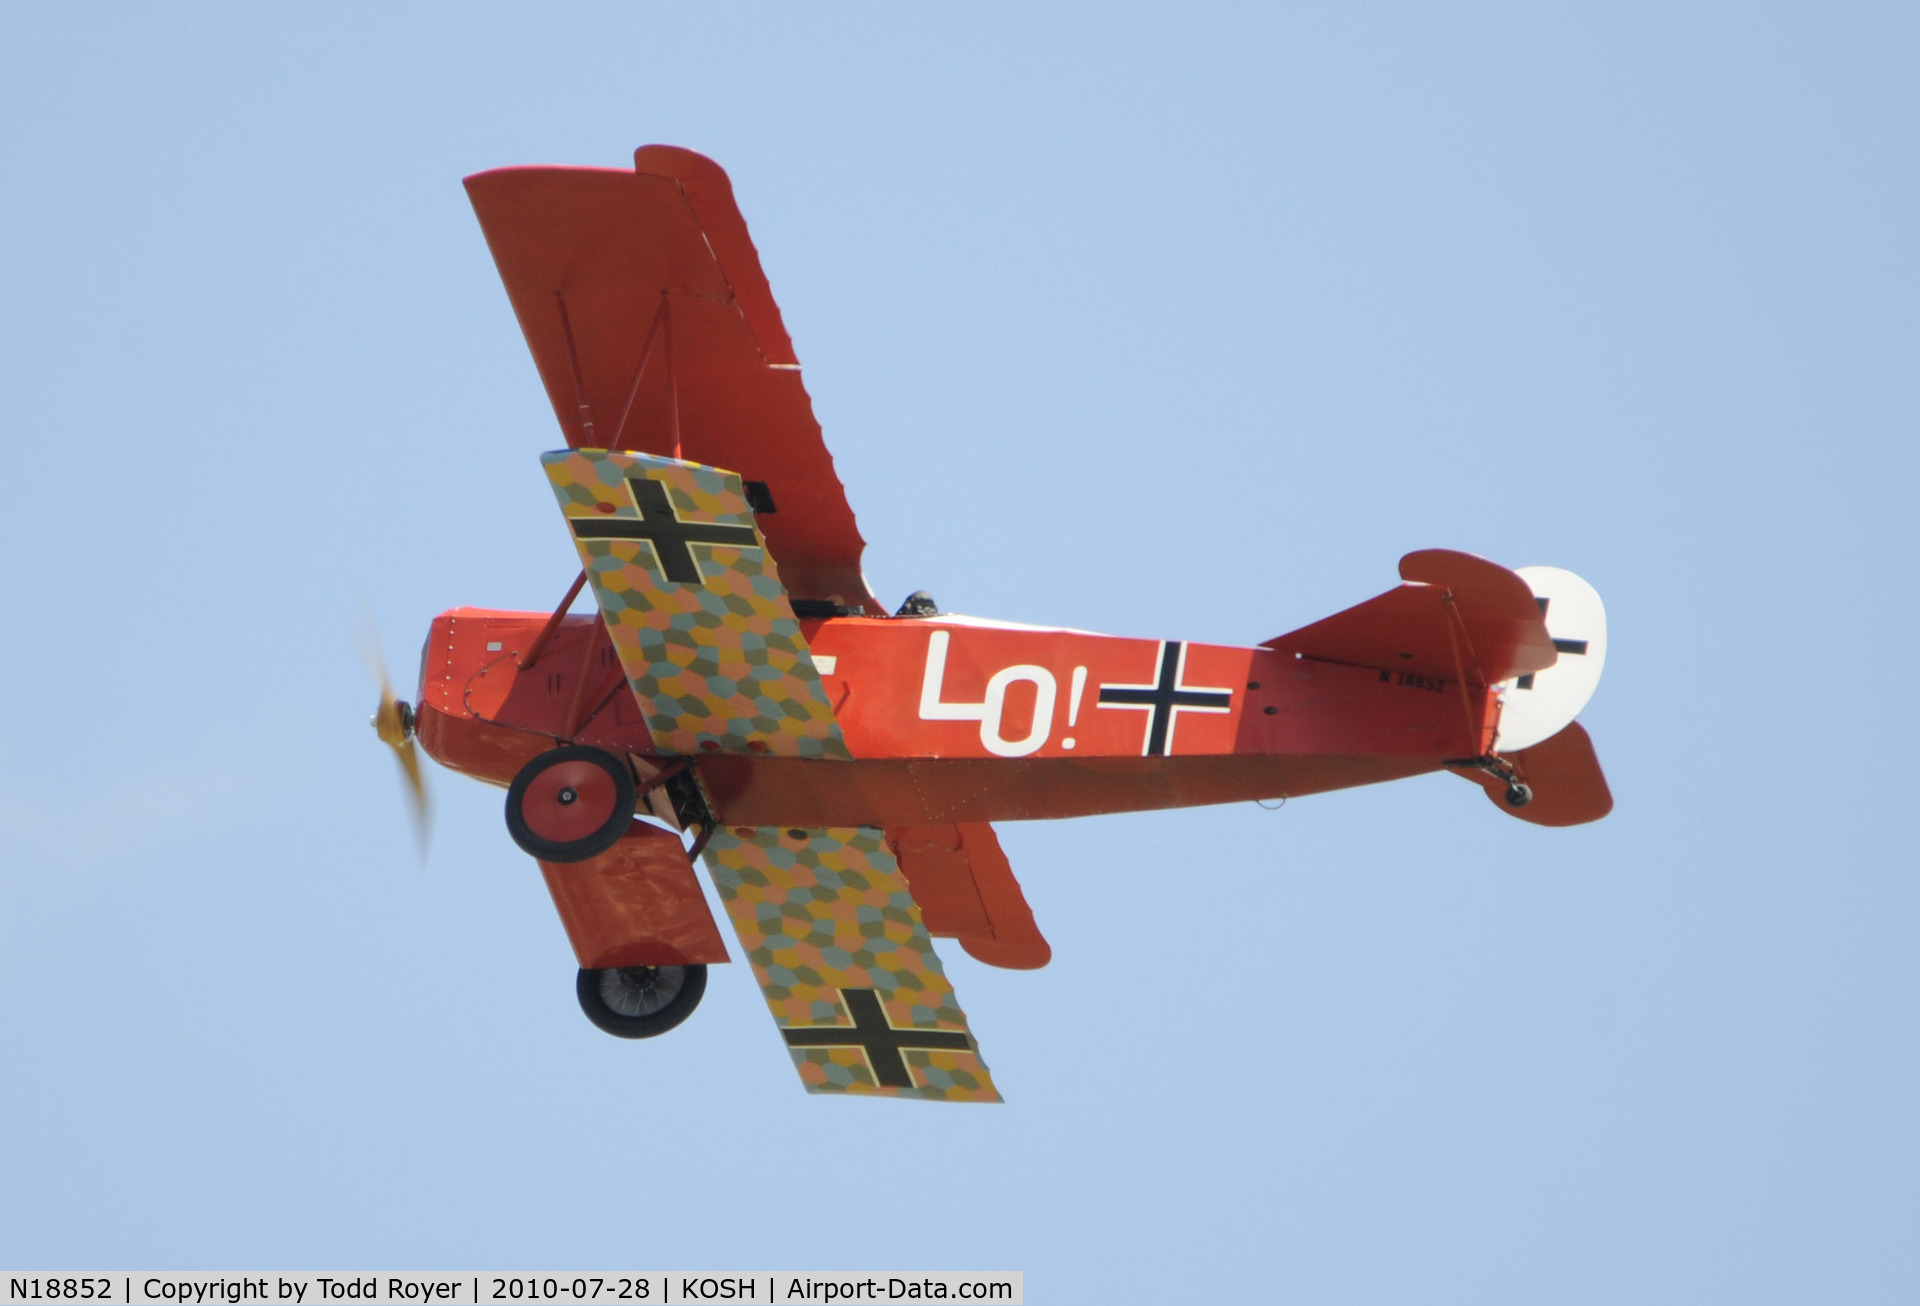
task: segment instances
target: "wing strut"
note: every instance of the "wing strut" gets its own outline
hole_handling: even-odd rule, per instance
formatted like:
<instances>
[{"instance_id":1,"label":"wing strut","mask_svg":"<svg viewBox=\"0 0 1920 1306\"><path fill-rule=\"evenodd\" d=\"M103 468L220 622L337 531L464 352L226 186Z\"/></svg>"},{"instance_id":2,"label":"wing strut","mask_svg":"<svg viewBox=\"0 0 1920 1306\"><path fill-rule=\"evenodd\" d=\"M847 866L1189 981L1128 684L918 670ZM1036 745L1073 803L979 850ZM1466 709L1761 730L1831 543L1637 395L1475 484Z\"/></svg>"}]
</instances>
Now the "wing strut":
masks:
<instances>
[{"instance_id":1,"label":"wing strut","mask_svg":"<svg viewBox=\"0 0 1920 1306\"><path fill-rule=\"evenodd\" d=\"M611 639L602 622L595 624L593 634L583 643L575 691L565 722L563 737L571 740L606 703L624 679L624 671L619 669L617 661L612 684L594 701L593 711L583 714L583 709L589 701L588 689L596 681L593 673L596 656L602 649L611 647Z\"/></svg>"},{"instance_id":2,"label":"wing strut","mask_svg":"<svg viewBox=\"0 0 1920 1306\"><path fill-rule=\"evenodd\" d=\"M669 421L671 437L671 456L676 460L683 459L677 374L674 364L673 331L670 292L663 292L664 334L664 347L668 379Z\"/></svg>"},{"instance_id":3,"label":"wing strut","mask_svg":"<svg viewBox=\"0 0 1920 1306\"><path fill-rule=\"evenodd\" d=\"M669 291L662 289L661 301L652 321L621 411L610 448L619 449L650 358L652 350L663 320L669 317ZM675 458L679 446L676 419ZM677 387L675 387L675 406L677 418Z\"/></svg>"},{"instance_id":4,"label":"wing strut","mask_svg":"<svg viewBox=\"0 0 1920 1306\"><path fill-rule=\"evenodd\" d=\"M586 400L579 359L570 318L564 296L560 291L556 290L554 294L559 313L564 343L567 355L579 420L583 429L583 441L586 446L594 446L593 433L594 429L590 407Z\"/></svg>"},{"instance_id":5,"label":"wing strut","mask_svg":"<svg viewBox=\"0 0 1920 1306\"><path fill-rule=\"evenodd\" d=\"M577 576L563 598L537 636L520 666L521 671L532 669L569 609L586 584L587 576L584 567Z\"/></svg>"}]
</instances>

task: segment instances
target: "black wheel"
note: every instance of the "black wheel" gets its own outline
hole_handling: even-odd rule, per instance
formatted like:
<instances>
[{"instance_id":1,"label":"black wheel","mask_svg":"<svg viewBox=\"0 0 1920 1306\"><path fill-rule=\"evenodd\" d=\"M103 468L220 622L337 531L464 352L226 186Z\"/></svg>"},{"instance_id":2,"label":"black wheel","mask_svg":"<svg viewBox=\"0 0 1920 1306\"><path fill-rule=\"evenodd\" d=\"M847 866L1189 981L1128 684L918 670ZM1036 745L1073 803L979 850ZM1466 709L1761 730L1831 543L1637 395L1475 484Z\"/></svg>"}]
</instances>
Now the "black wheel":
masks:
<instances>
[{"instance_id":1,"label":"black wheel","mask_svg":"<svg viewBox=\"0 0 1920 1306\"><path fill-rule=\"evenodd\" d=\"M541 755L524 766L512 783L506 801L506 826L517 845L536 858L552 862L584 861L612 847L628 829L635 810L635 784L625 761L601 750L582 746L566 746Z\"/></svg>"},{"instance_id":2,"label":"black wheel","mask_svg":"<svg viewBox=\"0 0 1920 1306\"><path fill-rule=\"evenodd\" d=\"M1505 795L1505 800L1510 807L1517 808L1522 808L1532 801L1533 795L1531 788L1527 785L1516 781L1509 785Z\"/></svg>"},{"instance_id":3,"label":"black wheel","mask_svg":"<svg viewBox=\"0 0 1920 1306\"><path fill-rule=\"evenodd\" d=\"M685 966L671 965L579 970L576 989L581 1008L591 1022L605 1032L624 1038L648 1038L663 1034L683 1022L698 1005L706 987L707 968L703 963Z\"/></svg>"}]
</instances>

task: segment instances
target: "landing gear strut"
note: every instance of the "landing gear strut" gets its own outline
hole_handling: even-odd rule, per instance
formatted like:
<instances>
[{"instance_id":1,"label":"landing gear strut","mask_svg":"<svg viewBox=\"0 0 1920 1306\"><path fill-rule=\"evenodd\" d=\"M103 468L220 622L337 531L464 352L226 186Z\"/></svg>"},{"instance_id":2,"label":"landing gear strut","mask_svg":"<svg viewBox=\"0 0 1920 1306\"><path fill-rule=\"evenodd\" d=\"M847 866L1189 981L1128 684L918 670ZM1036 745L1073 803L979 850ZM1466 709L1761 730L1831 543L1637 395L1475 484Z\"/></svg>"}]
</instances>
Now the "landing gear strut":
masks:
<instances>
[{"instance_id":1,"label":"landing gear strut","mask_svg":"<svg viewBox=\"0 0 1920 1306\"><path fill-rule=\"evenodd\" d=\"M685 1020L697 1006L706 987L707 967L701 964L623 967L612 969L580 969L575 990L584 1014L601 1030L622 1038L648 1038L663 1034Z\"/></svg>"}]
</instances>

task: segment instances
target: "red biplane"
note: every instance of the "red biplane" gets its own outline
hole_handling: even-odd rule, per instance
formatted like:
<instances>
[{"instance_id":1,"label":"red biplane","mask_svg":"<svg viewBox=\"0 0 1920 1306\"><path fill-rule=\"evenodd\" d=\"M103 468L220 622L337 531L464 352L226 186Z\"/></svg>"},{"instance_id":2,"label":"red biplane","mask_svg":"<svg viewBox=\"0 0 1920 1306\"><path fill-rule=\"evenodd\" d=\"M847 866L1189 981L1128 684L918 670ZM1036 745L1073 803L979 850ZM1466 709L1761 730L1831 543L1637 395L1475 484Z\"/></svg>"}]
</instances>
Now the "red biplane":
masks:
<instances>
[{"instance_id":1,"label":"red biplane","mask_svg":"<svg viewBox=\"0 0 1920 1306\"><path fill-rule=\"evenodd\" d=\"M889 614L862 575L863 542L813 415L794 352L724 172L699 154L649 145L629 170L529 167L479 173L465 183L568 445L541 459L581 568L551 614L453 608L431 623L414 706L384 690L376 724L419 790L414 740L445 767L505 787L508 832L539 863L579 962L577 997L595 1025L625 1038L659 1035L689 1015L726 948L692 866L702 857L808 1090L966 1101L999 1097L931 942L945 937L992 966L1039 968L1051 955L996 837L993 822L1293 797L1447 769L1480 783L1504 812L1548 826L1597 820L1612 803L1578 713L1597 685L1605 653L1605 612L1590 585L1557 568L1512 571L1463 553L1429 549L1401 559L1398 587L1302 629L1247 647L1126 638L941 613L923 592ZM568 612L589 585L598 613Z\"/></svg>"}]
</instances>

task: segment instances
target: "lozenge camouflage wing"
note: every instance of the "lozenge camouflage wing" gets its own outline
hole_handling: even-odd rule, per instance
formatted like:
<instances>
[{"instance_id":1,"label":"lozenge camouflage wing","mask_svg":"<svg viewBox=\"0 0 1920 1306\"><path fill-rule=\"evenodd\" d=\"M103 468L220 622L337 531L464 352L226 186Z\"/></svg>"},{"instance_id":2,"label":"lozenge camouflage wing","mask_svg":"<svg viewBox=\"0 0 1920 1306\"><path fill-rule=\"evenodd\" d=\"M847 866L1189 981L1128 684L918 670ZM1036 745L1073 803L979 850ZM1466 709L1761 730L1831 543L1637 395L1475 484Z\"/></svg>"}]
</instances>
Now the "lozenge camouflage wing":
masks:
<instances>
[{"instance_id":1,"label":"lozenge camouflage wing","mask_svg":"<svg viewBox=\"0 0 1920 1306\"><path fill-rule=\"evenodd\" d=\"M643 454L582 449L544 454L541 460L572 534L609 634L656 745L668 753L726 752L843 760L849 756L808 647L737 474L695 464Z\"/></svg>"},{"instance_id":2,"label":"lozenge camouflage wing","mask_svg":"<svg viewBox=\"0 0 1920 1306\"><path fill-rule=\"evenodd\" d=\"M722 825L707 844L704 858L807 1091L950 1101L1000 1101L900 868L879 830L864 828L787 829Z\"/></svg>"}]
</instances>

